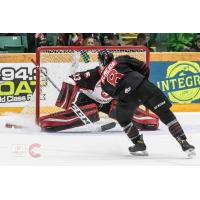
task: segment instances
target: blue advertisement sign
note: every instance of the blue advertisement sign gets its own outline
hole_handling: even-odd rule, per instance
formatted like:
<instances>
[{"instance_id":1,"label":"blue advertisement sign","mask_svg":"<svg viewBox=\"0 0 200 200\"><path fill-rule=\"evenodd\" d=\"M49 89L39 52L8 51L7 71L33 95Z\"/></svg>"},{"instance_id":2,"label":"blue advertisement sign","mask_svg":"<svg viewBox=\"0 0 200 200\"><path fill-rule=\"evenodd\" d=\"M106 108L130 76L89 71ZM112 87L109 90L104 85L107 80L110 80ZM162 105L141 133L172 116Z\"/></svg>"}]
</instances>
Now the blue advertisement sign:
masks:
<instances>
[{"instance_id":1,"label":"blue advertisement sign","mask_svg":"<svg viewBox=\"0 0 200 200\"><path fill-rule=\"evenodd\" d=\"M188 61L168 62L164 61L166 62L151 62L150 65L150 79L157 87L161 89L170 100L173 103L200 103L200 61L191 61L193 62Z\"/></svg>"}]
</instances>

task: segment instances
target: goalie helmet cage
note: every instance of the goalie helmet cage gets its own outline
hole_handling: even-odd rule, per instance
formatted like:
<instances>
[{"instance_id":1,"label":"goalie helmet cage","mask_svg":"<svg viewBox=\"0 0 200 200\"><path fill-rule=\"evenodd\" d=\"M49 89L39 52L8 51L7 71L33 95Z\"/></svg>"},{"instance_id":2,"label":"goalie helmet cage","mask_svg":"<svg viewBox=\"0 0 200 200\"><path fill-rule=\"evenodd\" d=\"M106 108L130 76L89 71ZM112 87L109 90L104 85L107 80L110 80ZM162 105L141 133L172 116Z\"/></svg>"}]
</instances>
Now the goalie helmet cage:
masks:
<instances>
[{"instance_id":1,"label":"goalie helmet cage","mask_svg":"<svg viewBox=\"0 0 200 200\"><path fill-rule=\"evenodd\" d=\"M129 55L134 57L145 62L149 68L150 60L149 49L144 46L44 46L38 48L36 52L36 84L35 95L36 99L35 106L35 112L36 122L38 123L40 117L46 114L51 114L61 110L55 107L55 103L58 95L58 92L55 87L49 82L48 77L52 80L59 89L62 83L68 75L78 71L85 71L92 68L98 66L97 55L98 51L106 49L110 51L114 54L114 57L121 55ZM45 73L41 73L42 69ZM76 69L71 70L75 67ZM47 77L44 75L47 74Z\"/></svg>"}]
</instances>

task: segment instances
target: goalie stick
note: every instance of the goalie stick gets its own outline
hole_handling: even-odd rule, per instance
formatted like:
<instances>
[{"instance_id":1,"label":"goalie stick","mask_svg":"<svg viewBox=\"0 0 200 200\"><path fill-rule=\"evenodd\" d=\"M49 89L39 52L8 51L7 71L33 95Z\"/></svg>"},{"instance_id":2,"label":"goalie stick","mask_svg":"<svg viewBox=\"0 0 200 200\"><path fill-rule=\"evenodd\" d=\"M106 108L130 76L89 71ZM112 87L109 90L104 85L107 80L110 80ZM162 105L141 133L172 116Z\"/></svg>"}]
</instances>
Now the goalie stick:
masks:
<instances>
[{"instance_id":1,"label":"goalie stick","mask_svg":"<svg viewBox=\"0 0 200 200\"><path fill-rule=\"evenodd\" d=\"M111 122L100 126L98 126L92 123L91 121L81 110L73 101L71 104L71 107L73 111L81 120L85 125L93 125L91 126L95 129L91 131L94 132L102 132L113 128L117 125L116 124L115 122ZM44 71L40 70L41 73L46 76L47 79L58 92L60 92L60 90L57 86L52 80ZM31 60L36 67L37 67L37 66L36 62L32 59Z\"/></svg>"}]
</instances>

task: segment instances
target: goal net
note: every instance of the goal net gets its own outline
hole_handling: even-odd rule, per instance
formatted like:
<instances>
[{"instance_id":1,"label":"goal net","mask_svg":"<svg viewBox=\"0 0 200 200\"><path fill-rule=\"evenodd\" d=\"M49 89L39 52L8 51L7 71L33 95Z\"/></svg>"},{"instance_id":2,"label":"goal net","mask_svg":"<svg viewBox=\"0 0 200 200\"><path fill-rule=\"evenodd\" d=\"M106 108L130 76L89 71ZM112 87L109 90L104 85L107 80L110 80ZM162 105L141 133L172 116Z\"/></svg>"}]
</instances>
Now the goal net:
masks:
<instances>
[{"instance_id":1,"label":"goal net","mask_svg":"<svg viewBox=\"0 0 200 200\"><path fill-rule=\"evenodd\" d=\"M142 46L114 46L110 47L106 46L91 47L87 46L88 47L80 46L76 47L70 46L52 46L47 47L41 47L37 49L36 58L36 65L37 63L36 72L36 88L35 93L33 97L36 101L33 106L29 106L29 112L35 113L37 123L41 116L54 113L62 110L55 106L56 100L58 96L63 81L65 81L68 76L77 72L88 70L98 66L97 56L99 51L105 49L112 51L115 57L121 55L129 55L134 57L147 63L149 67L149 52L147 48Z\"/></svg>"}]
</instances>

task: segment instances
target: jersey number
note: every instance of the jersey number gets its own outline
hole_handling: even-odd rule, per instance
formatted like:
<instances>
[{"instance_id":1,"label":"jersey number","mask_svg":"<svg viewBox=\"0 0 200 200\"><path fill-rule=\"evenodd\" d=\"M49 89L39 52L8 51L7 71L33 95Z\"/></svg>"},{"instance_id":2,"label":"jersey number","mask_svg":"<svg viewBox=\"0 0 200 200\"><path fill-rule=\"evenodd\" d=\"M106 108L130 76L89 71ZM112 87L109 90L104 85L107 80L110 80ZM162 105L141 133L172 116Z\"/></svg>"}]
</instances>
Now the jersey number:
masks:
<instances>
[{"instance_id":1,"label":"jersey number","mask_svg":"<svg viewBox=\"0 0 200 200\"><path fill-rule=\"evenodd\" d=\"M115 87L119 80L120 79L123 77L123 74L119 73L114 69L112 69L109 73L107 77L107 79L108 83L114 86Z\"/></svg>"}]
</instances>

